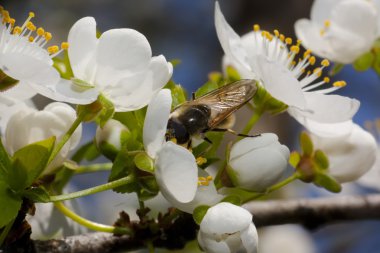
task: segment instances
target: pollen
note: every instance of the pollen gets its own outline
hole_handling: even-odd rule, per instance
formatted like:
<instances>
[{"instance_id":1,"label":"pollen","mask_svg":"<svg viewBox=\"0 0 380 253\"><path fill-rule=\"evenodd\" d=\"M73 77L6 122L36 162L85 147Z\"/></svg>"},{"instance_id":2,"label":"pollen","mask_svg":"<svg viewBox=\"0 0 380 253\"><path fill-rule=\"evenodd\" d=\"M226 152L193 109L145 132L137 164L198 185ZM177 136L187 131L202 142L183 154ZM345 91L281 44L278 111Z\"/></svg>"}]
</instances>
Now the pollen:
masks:
<instances>
[{"instance_id":1,"label":"pollen","mask_svg":"<svg viewBox=\"0 0 380 253\"><path fill-rule=\"evenodd\" d=\"M290 47L290 49L293 53L298 54L300 50L299 46L294 45Z\"/></svg>"},{"instance_id":2,"label":"pollen","mask_svg":"<svg viewBox=\"0 0 380 253\"><path fill-rule=\"evenodd\" d=\"M281 36L280 35L279 31L276 29L274 31L274 35L277 37Z\"/></svg>"},{"instance_id":3,"label":"pollen","mask_svg":"<svg viewBox=\"0 0 380 253\"><path fill-rule=\"evenodd\" d=\"M328 77L324 77L323 81L326 83L329 83L330 82L330 78Z\"/></svg>"},{"instance_id":4,"label":"pollen","mask_svg":"<svg viewBox=\"0 0 380 253\"><path fill-rule=\"evenodd\" d=\"M344 81L337 81L333 83L333 86L336 87L344 87L348 84Z\"/></svg>"},{"instance_id":5,"label":"pollen","mask_svg":"<svg viewBox=\"0 0 380 253\"><path fill-rule=\"evenodd\" d=\"M307 49L304 53L303 57L305 58L309 56L311 54L311 50L309 49Z\"/></svg>"},{"instance_id":6,"label":"pollen","mask_svg":"<svg viewBox=\"0 0 380 253\"><path fill-rule=\"evenodd\" d=\"M50 41L52 38L52 34L49 32L45 32L44 37L46 41Z\"/></svg>"},{"instance_id":7,"label":"pollen","mask_svg":"<svg viewBox=\"0 0 380 253\"><path fill-rule=\"evenodd\" d=\"M260 26L257 24L256 23L253 27L253 29L255 32L260 31Z\"/></svg>"},{"instance_id":8,"label":"pollen","mask_svg":"<svg viewBox=\"0 0 380 253\"><path fill-rule=\"evenodd\" d=\"M43 36L45 34L45 30L41 27L37 29L37 35L39 36Z\"/></svg>"},{"instance_id":9,"label":"pollen","mask_svg":"<svg viewBox=\"0 0 380 253\"><path fill-rule=\"evenodd\" d=\"M200 157L196 158L196 161L197 165L201 166L202 165L206 163L207 161L207 159L203 157Z\"/></svg>"},{"instance_id":10,"label":"pollen","mask_svg":"<svg viewBox=\"0 0 380 253\"><path fill-rule=\"evenodd\" d=\"M325 60L322 60L321 65L325 67L327 67L331 64L330 63L327 59L323 59Z\"/></svg>"},{"instance_id":11,"label":"pollen","mask_svg":"<svg viewBox=\"0 0 380 253\"><path fill-rule=\"evenodd\" d=\"M29 12L29 16L30 18L34 18L35 17L35 13L33 12Z\"/></svg>"},{"instance_id":12,"label":"pollen","mask_svg":"<svg viewBox=\"0 0 380 253\"><path fill-rule=\"evenodd\" d=\"M282 34L280 34L280 37L279 37L282 42L286 41L285 40L285 36Z\"/></svg>"},{"instance_id":13,"label":"pollen","mask_svg":"<svg viewBox=\"0 0 380 253\"><path fill-rule=\"evenodd\" d=\"M54 54L58 52L59 51L59 47L55 45L53 46L51 46L47 48L47 50L49 53L50 54Z\"/></svg>"},{"instance_id":14,"label":"pollen","mask_svg":"<svg viewBox=\"0 0 380 253\"><path fill-rule=\"evenodd\" d=\"M66 50L69 48L69 43L67 42L62 42L61 45L61 49Z\"/></svg>"},{"instance_id":15,"label":"pollen","mask_svg":"<svg viewBox=\"0 0 380 253\"><path fill-rule=\"evenodd\" d=\"M331 26L331 21L329 20L325 20L324 22L324 26L327 28Z\"/></svg>"},{"instance_id":16,"label":"pollen","mask_svg":"<svg viewBox=\"0 0 380 253\"><path fill-rule=\"evenodd\" d=\"M292 39L288 37L285 39L285 43L289 45L293 44L292 43Z\"/></svg>"},{"instance_id":17,"label":"pollen","mask_svg":"<svg viewBox=\"0 0 380 253\"><path fill-rule=\"evenodd\" d=\"M320 35L323 36L324 36L326 31L323 29L320 30Z\"/></svg>"},{"instance_id":18,"label":"pollen","mask_svg":"<svg viewBox=\"0 0 380 253\"><path fill-rule=\"evenodd\" d=\"M17 26L15 28L14 26L13 33L14 34L21 34L21 30L22 32L21 27Z\"/></svg>"},{"instance_id":19,"label":"pollen","mask_svg":"<svg viewBox=\"0 0 380 253\"><path fill-rule=\"evenodd\" d=\"M33 42L34 41L34 37L32 36L31 35L28 39L29 42Z\"/></svg>"},{"instance_id":20,"label":"pollen","mask_svg":"<svg viewBox=\"0 0 380 253\"><path fill-rule=\"evenodd\" d=\"M212 176L209 176L205 177L199 177L198 180L198 186L208 186L213 179L213 177Z\"/></svg>"},{"instance_id":21,"label":"pollen","mask_svg":"<svg viewBox=\"0 0 380 253\"><path fill-rule=\"evenodd\" d=\"M314 65L316 61L316 58L313 56L311 56L308 60L310 64L310 65Z\"/></svg>"}]
</instances>

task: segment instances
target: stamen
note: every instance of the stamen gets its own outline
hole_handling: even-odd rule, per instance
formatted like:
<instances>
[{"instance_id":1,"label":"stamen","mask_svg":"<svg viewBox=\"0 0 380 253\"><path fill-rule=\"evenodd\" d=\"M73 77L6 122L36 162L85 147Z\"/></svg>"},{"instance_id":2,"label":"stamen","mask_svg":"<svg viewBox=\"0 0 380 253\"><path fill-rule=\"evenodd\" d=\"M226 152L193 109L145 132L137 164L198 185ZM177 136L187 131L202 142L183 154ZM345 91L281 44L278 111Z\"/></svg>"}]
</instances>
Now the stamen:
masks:
<instances>
[{"instance_id":1,"label":"stamen","mask_svg":"<svg viewBox=\"0 0 380 253\"><path fill-rule=\"evenodd\" d=\"M329 83L330 82L330 78L328 77L324 77L324 79L323 79L325 83Z\"/></svg>"},{"instance_id":2,"label":"stamen","mask_svg":"<svg viewBox=\"0 0 380 253\"><path fill-rule=\"evenodd\" d=\"M38 36L43 36L45 34L45 30L41 27L39 27L36 32Z\"/></svg>"},{"instance_id":3,"label":"stamen","mask_svg":"<svg viewBox=\"0 0 380 253\"><path fill-rule=\"evenodd\" d=\"M323 59L325 60L322 60L321 65L325 67L327 67L331 64L330 63L327 59Z\"/></svg>"},{"instance_id":4,"label":"stamen","mask_svg":"<svg viewBox=\"0 0 380 253\"><path fill-rule=\"evenodd\" d=\"M45 32L44 37L46 41L50 41L52 38L52 34L48 32Z\"/></svg>"},{"instance_id":5,"label":"stamen","mask_svg":"<svg viewBox=\"0 0 380 253\"><path fill-rule=\"evenodd\" d=\"M207 159L203 157L197 157L196 160L197 165L201 166L202 165L206 163L207 161Z\"/></svg>"},{"instance_id":6,"label":"stamen","mask_svg":"<svg viewBox=\"0 0 380 253\"><path fill-rule=\"evenodd\" d=\"M333 83L333 86L336 87L343 87L347 85L348 84L344 81L337 81Z\"/></svg>"},{"instance_id":7,"label":"stamen","mask_svg":"<svg viewBox=\"0 0 380 253\"><path fill-rule=\"evenodd\" d=\"M288 38L285 39L285 43L289 45L293 44L292 43L292 39L288 37Z\"/></svg>"},{"instance_id":8,"label":"stamen","mask_svg":"<svg viewBox=\"0 0 380 253\"><path fill-rule=\"evenodd\" d=\"M293 45L293 47L292 45L290 49L293 53L298 54L300 50L299 46Z\"/></svg>"},{"instance_id":9,"label":"stamen","mask_svg":"<svg viewBox=\"0 0 380 253\"><path fill-rule=\"evenodd\" d=\"M304 53L303 57L305 58L309 56L310 56L311 52L310 48L309 50L308 48Z\"/></svg>"},{"instance_id":10,"label":"stamen","mask_svg":"<svg viewBox=\"0 0 380 253\"><path fill-rule=\"evenodd\" d=\"M280 34L278 30L276 28L274 31L275 36L278 37L280 36Z\"/></svg>"},{"instance_id":11,"label":"stamen","mask_svg":"<svg viewBox=\"0 0 380 253\"><path fill-rule=\"evenodd\" d=\"M55 45L53 46L51 46L47 48L47 51L50 53L48 54L53 54L59 51L59 47Z\"/></svg>"},{"instance_id":12,"label":"stamen","mask_svg":"<svg viewBox=\"0 0 380 253\"><path fill-rule=\"evenodd\" d=\"M34 41L34 37L32 36L31 36L28 38L29 42L33 42Z\"/></svg>"},{"instance_id":13,"label":"stamen","mask_svg":"<svg viewBox=\"0 0 380 253\"><path fill-rule=\"evenodd\" d=\"M325 20L324 22L324 26L327 28L331 26L331 21L329 20Z\"/></svg>"},{"instance_id":14,"label":"stamen","mask_svg":"<svg viewBox=\"0 0 380 253\"><path fill-rule=\"evenodd\" d=\"M212 176L209 176L205 177L199 177L198 180L198 186L208 186L213 179L213 177Z\"/></svg>"},{"instance_id":15,"label":"stamen","mask_svg":"<svg viewBox=\"0 0 380 253\"><path fill-rule=\"evenodd\" d=\"M316 58L313 56L311 56L308 61L309 61L310 65L314 65L316 61Z\"/></svg>"},{"instance_id":16,"label":"stamen","mask_svg":"<svg viewBox=\"0 0 380 253\"><path fill-rule=\"evenodd\" d=\"M256 23L253 27L253 29L255 32L260 31L260 26L257 24Z\"/></svg>"}]
</instances>

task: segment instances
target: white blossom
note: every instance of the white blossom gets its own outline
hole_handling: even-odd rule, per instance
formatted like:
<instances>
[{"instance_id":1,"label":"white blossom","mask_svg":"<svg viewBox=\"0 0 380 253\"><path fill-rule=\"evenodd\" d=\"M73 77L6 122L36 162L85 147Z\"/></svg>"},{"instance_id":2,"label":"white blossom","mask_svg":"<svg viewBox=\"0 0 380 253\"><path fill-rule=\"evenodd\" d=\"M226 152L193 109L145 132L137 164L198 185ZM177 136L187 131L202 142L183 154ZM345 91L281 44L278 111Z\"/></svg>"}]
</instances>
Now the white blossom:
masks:
<instances>
[{"instance_id":1,"label":"white blossom","mask_svg":"<svg viewBox=\"0 0 380 253\"><path fill-rule=\"evenodd\" d=\"M225 54L224 65L231 65L237 69L242 78L249 78L259 80L259 84L263 86L274 98L288 105L288 112L307 128L314 123L325 124L344 122L351 119L358 109L360 104L357 100L337 95L326 95L346 85L345 81L335 81L330 88L320 89L321 86L331 81L328 77L318 80L322 73L322 70L330 64L327 60L323 60L320 67L307 71L307 67L315 64L316 58L310 54L309 49L298 62L296 57L300 49L298 43L292 46L292 38L287 38L276 30L272 34L266 31L261 31L258 25L254 25L254 31L248 33L240 38L233 30L226 21L220 10L218 3L216 3L215 10L215 24L218 37Z\"/></svg>"},{"instance_id":2,"label":"white blossom","mask_svg":"<svg viewBox=\"0 0 380 253\"><path fill-rule=\"evenodd\" d=\"M98 126L96 131L95 138L96 143L97 147L99 147L104 143L111 145L117 150L121 150L122 140L122 133L125 132L129 132L129 129L124 125L118 121L113 119L109 119L103 127Z\"/></svg>"},{"instance_id":3,"label":"white blossom","mask_svg":"<svg viewBox=\"0 0 380 253\"><path fill-rule=\"evenodd\" d=\"M363 54L369 51L378 35L379 25L379 12L372 1L354 0L315 0L312 6L311 11L310 19L300 19L295 24L295 29L297 36L305 47L309 48L317 55L331 60L337 62L346 64L351 63Z\"/></svg>"},{"instance_id":4,"label":"white blossom","mask_svg":"<svg viewBox=\"0 0 380 253\"><path fill-rule=\"evenodd\" d=\"M229 159L229 166L227 171L235 186L240 187L247 190L260 192L265 190L276 183L283 178L287 168L290 151L285 145L280 144L276 135L271 133L264 133L259 136L254 138L246 138L239 141L232 146Z\"/></svg>"},{"instance_id":5,"label":"white blossom","mask_svg":"<svg viewBox=\"0 0 380 253\"><path fill-rule=\"evenodd\" d=\"M255 225L252 221L252 216L248 211L243 208L226 202L222 202L208 209L200 225L200 229L198 235L198 241L203 250L209 253L233 253L237 252L256 253L258 245L258 237Z\"/></svg>"},{"instance_id":6,"label":"white blossom","mask_svg":"<svg viewBox=\"0 0 380 253\"><path fill-rule=\"evenodd\" d=\"M373 136L356 124L352 124L351 131L342 135L339 128L335 127L330 129L329 133L329 137L323 136L311 135L315 150L316 149L321 149L327 156L329 160L329 169L328 173L341 183L352 181L357 179L367 172L375 163L377 151L377 143ZM333 129L335 130L336 134L334 137L333 133Z\"/></svg>"},{"instance_id":7,"label":"white blossom","mask_svg":"<svg viewBox=\"0 0 380 253\"><path fill-rule=\"evenodd\" d=\"M100 93L113 103L116 111L130 111L139 109L147 105L155 94L165 85L172 75L172 65L168 63L163 55L153 57L149 43L144 35L132 29L112 29L105 32L98 39L96 36L96 23L94 18L90 17L85 17L76 22L70 30L68 38L69 47L68 51L70 63L75 77L70 80L61 79L61 81L50 90L49 95L56 99L78 104L87 104L97 99ZM66 98L54 97L55 93Z\"/></svg>"},{"instance_id":8,"label":"white blossom","mask_svg":"<svg viewBox=\"0 0 380 253\"><path fill-rule=\"evenodd\" d=\"M76 111L68 105L58 102L48 104L42 111L31 108L24 108L11 116L7 124L5 132L5 147L10 154L11 155L22 147L35 142L44 140L52 136L56 136L56 143L60 141L63 136L67 131L75 120L76 118ZM55 168L61 165L67 157L70 151L74 149L79 143L82 132L82 127L79 126L48 167L44 172L44 174L50 173Z\"/></svg>"}]
</instances>

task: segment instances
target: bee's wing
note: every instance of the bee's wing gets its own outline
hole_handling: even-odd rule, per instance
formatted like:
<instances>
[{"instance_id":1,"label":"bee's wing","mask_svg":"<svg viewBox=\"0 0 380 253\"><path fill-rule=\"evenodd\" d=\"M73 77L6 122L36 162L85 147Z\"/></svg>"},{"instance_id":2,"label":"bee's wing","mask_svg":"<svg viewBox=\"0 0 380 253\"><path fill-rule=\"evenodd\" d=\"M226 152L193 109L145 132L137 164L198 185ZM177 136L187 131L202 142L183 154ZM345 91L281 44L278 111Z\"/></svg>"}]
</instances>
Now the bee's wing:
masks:
<instances>
[{"instance_id":1,"label":"bee's wing","mask_svg":"<svg viewBox=\"0 0 380 253\"><path fill-rule=\"evenodd\" d=\"M256 81L254 80L240 80L221 87L189 102L189 105L194 104L205 104L210 107L211 111L211 116L209 120L208 125L209 129L215 128L225 119L241 107L246 103L253 97L257 90Z\"/></svg>"}]
</instances>

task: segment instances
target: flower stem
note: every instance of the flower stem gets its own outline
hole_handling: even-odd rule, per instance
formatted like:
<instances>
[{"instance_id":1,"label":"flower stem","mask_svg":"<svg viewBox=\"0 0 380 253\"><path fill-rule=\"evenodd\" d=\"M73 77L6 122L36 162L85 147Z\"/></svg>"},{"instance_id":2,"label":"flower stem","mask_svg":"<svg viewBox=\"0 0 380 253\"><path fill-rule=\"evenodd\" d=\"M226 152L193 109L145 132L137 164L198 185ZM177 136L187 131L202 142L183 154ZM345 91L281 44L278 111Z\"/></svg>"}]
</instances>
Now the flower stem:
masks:
<instances>
[{"instance_id":1,"label":"flower stem","mask_svg":"<svg viewBox=\"0 0 380 253\"><path fill-rule=\"evenodd\" d=\"M242 135L243 134L247 135L253 127L258 121L261 117L264 111L258 108L257 108L255 112L252 116L249 121L246 125L242 131ZM239 140L243 138L244 137L240 137Z\"/></svg>"},{"instance_id":2,"label":"flower stem","mask_svg":"<svg viewBox=\"0 0 380 253\"><path fill-rule=\"evenodd\" d=\"M75 174L80 174L96 172L101 171L107 171L111 169L113 165L112 163L98 163L100 164L95 164L84 166L80 166L78 167L74 170Z\"/></svg>"},{"instance_id":3,"label":"flower stem","mask_svg":"<svg viewBox=\"0 0 380 253\"><path fill-rule=\"evenodd\" d=\"M72 199L81 197L89 195L108 190L124 185L134 182L134 176L129 175L131 176L124 177L120 179L101 185L96 186L94 187L79 191L71 193L53 196L50 196L50 201L48 202L55 202Z\"/></svg>"},{"instance_id":4,"label":"flower stem","mask_svg":"<svg viewBox=\"0 0 380 253\"><path fill-rule=\"evenodd\" d=\"M3 229L0 235L0 249L2 245L12 227L15 220L14 218L13 220L6 225Z\"/></svg>"},{"instance_id":5,"label":"flower stem","mask_svg":"<svg viewBox=\"0 0 380 253\"><path fill-rule=\"evenodd\" d=\"M57 142L50 156L47 164L50 164L54 159L66 143L70 138L80 124L82 122L86 115L86 111L82 111L77 117L69 129L58 143Z\"/></svg>"},{"instance_id":6,"label":"flower stem","mask_svg":"<svg viewBox=\"0 0 380 253\"><path fill-rule=\"evenodd\" d=\"M57 202L53 204L55 205L55 207L62 213L69 218L81 225L95 231L112 233L117 234L126 234L133 235L133 231L129 228L125 227L116 227L102 224L91 221L84 218L75 213L69 209L61 202Z\"/></svg>"}]
</instances>

